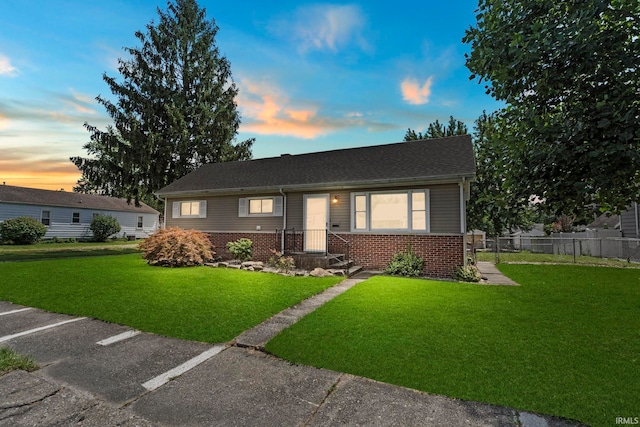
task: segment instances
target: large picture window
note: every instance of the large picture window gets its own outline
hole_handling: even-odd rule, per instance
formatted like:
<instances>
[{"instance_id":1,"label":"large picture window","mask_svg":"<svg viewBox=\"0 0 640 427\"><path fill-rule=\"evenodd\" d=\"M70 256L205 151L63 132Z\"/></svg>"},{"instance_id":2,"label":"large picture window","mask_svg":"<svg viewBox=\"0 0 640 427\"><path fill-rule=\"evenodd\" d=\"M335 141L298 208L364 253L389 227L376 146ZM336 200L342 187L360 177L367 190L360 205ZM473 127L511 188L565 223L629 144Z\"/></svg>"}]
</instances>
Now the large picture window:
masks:
<instances>
[{"instance_id":1,"label":"large picture window","mask_svg":"<svg viewBox=\"0 0 640 427\"><path fill-rule=\"evenodd\" d=\"M428 214L428 190L408 190L404 191L380 192L352 193L352 231L429 231Z\"/></svg>"}]
</instances>

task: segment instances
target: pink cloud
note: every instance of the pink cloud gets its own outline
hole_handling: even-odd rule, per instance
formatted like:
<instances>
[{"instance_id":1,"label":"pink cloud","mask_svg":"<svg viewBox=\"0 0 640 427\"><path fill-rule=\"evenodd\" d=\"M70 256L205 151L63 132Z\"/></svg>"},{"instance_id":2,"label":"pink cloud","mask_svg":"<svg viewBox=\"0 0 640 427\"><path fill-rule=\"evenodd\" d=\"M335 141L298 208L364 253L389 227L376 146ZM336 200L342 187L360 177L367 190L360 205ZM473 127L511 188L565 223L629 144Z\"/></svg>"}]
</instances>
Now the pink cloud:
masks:
<instances>
[{"instance_id":1,"label":"pink cloud","mask_svg":"<svg viewBox=\"0 0 640 427\"><path fill-rule=\"evenodd\" d=\"M401 84L401 89L404 100L408 103L414 105L428 104L431 93L431 87L433 82L433 78L431 75L421 86L416 78L408 77L404 79Z\"/></svg>"},{"instance_id":2,"label":"pink cloud","mask_svg":"<svg viewBox=\"0 0 640 427\"><path fill-rule=\"evenodd\" d=\"M241 88L238 101L243 117L242 130L267 135L283 135L311 139L327 133L335 129L336 125L318 116L316 107L295 108L284 93L276 86L265 83L255 83L245 79L240 84Z\"/></svg>"}]
</instances>

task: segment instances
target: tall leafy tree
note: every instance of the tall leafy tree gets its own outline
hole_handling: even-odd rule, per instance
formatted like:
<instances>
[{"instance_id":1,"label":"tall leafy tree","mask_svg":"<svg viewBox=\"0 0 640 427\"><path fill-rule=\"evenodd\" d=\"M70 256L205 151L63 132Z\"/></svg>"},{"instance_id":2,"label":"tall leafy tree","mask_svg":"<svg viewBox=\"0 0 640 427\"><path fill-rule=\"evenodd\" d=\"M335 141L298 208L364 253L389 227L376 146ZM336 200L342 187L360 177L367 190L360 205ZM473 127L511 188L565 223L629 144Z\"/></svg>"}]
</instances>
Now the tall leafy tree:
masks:
<instances>
[{"instance_id":1,"label":"tall leafy tree","mask_svg":"<svg viewBox=\"0 0 640 427\"><path fill-rule=\"evenodd\" d=\"M472 45L466 63L473 76L486 84L487 93L508 103L503 116L509 125L502 128L502 140L508 145L507 167L510 187L539 196L552 211L570 214L595 203L611 210L619 210L638 198L640 187L640 35L640 2L632 0L480 0L477 12L477 25L467 30L463 41Z\"/></svg>"},{"instance_id":2,"label":"tall leafy tree","mask_svg":"<svg viewBox=\"0 0 640 427\"><path fill-rule=\"evenodd\" d=\"M89 157L72 157L71 161L81 170L82 176L74 190L82 192L96 192L136 200L153 201L153 192L206 163L250 159L253 139L235 143L240 118L235 100L238 90L232 78L229 60L221 55L214 41L218 30L214 20L206 20L206 9L199 7L195 0L178 0L168 3L166 12L158 9L159 19L157 25L152 21L146 27L146 34L139 31L134 34L142 46L134 48L124 48L130 59L119 59L120 81L104 73L103 77L117 101L100 96L96 98L113 120L113 124L102 130L85 122L85 127L91 133L90 140L83 148L87 150Z\"/></svg>"},{"instance_id":3,"label":"tall leafy tree","mask_svg":"<svg viewBox=\"0 0 640 427\"><path fill-rule=\"evenodd\" d=\"M469 230L478 229L483 230L492 235L501 235L506 231L511 231L517 228L528 229L533 225L533 219L535 215L535 207L531 204L527 193L518 193L506 183L505 165L509 160L509 153L502 139L500 127L504 125L498 113L488 115L484 112L475 122L473 140L474 150L476 158L476 180L472 183L471 197L467 205L467 223Z\"/></svg>"},{"instance_id":4,"label":"tall leafy tree","mask_svg":"<svg viewBox=\"0 0 640 427\"><path fill-rule=\"evenodd\" d=\"M429 124L424 133L413 130L409 128L404 137L404 141L418 140L434 138L438 138L459 135L464 135L468 134L467 126L461 121L457 120L451 115L450 119L446 126L441 123L436 119L436 121Z\"/></svg>"}]
</instances>

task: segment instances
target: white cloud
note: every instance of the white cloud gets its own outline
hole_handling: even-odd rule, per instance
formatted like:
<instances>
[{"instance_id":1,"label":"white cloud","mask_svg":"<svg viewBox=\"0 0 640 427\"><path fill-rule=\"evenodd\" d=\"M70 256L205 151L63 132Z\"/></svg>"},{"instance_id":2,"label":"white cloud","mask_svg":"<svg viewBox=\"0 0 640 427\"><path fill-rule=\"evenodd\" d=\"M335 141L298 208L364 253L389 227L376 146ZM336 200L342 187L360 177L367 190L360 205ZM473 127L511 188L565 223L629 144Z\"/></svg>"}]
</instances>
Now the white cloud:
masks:
<instances>
[{"instance_id":1,"label":"white cloud","mask_svg":"<svg viewBox=\"0 0 640 427\"><path fill-rule=\"evenodd\" d=\"M0 75L4 75L6 76L13 77L17 76L18 72L18 69L11 65L10 60L9 58L4 55L0 54Z\"/></svg>"},{"instance_id":2,"label":"white cloud","mask_svg":"<svg viewBox=\"0 0 640 427\"><path fill-rule=\"evenodd\" d=\"M367 19L358 5L342 5L320 4L300 7L290 15L278 20L271 25L272 31L281 36L291 37L302 52L313 50L336 52L340 49L354 43L363 50L367 51L371 48L362 34Z\"/></svg>"},{"instance_id":3,"label":"white cloud","mask_svg":"<svg viewBox=\"0 0 640 427\"><path fill-rule=\"evenodd\" d=\"M401 89L404 100L408 103L414 105L428 104L431 93L431 88L433 81L433 76L430 76L421 86L416 78L410 77L406 77L401 83Z\"/></svg>"}]
</instances>

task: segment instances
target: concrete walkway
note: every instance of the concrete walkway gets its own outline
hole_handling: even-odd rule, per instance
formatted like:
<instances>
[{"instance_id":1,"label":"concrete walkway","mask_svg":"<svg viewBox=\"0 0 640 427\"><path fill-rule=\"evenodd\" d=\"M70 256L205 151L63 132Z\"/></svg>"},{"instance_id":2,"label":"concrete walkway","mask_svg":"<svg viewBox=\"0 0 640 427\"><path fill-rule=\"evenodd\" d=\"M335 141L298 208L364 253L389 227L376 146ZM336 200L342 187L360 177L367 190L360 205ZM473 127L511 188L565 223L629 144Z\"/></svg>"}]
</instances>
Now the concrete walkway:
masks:
<instances>
[{"instance_id":1,"label":"concrete walkway","mask_svg":"<svg viewBox=\"0 0 640 427\"><path fill-rule=\"evenodd\" d=\"M67 322L78 318L23 307L0 301L0 337L12 336L5 343L20 353L34 357L43 368L33 373L18 371L0 376L0 426L68 425L87 426L192 426L228 425L247 426L410 425L562 427L579 424L556 418L477 402L464 401L425 393L339 372L293 364L260 351L271 337L324 303L359 283L363 279L348 279L318 295L287 309L228 343L214 345L173 339L131 330L127 327L90 319ZM166 374L197 359L198 363L178 374ZM168 380L153 389L144 386L163 376ZM42 329L47 323L60 326ZM27 329L36 332L19 335Z\"/></svg>"},{"instance_id":2,"label":"concrete walkway","mask_svg":"<svg viewBox=\"0 0 640 427\"><path fill-rule=\"evenodd\" d=\"M484 261L477 261L477 267L480 272L483 276L484 284L493 285L519 286L519 284L507 277L502 274L496 267L492 262Z\"/></svg>"}]
</instances>

